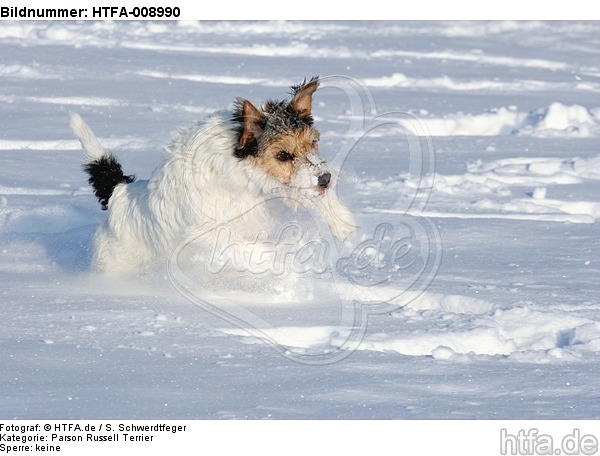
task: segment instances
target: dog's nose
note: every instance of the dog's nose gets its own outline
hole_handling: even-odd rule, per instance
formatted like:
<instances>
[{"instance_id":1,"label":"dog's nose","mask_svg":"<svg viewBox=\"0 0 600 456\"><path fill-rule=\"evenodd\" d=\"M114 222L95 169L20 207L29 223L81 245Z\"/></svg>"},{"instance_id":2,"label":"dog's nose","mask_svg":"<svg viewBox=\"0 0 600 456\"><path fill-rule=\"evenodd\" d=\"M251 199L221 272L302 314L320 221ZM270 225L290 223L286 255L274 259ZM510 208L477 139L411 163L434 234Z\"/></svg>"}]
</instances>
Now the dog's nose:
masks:
<instances>
[{"instance_id":1,"label":"dog's nose","mask_svg":"<svg viewBox=\"0 0 600 456\"><path fill-rule=\"evenodd\" d=\"M328 187L331 180L331 174L327 172L318 177L318 186L324 189Z\"/></svg>"}]
</instances>

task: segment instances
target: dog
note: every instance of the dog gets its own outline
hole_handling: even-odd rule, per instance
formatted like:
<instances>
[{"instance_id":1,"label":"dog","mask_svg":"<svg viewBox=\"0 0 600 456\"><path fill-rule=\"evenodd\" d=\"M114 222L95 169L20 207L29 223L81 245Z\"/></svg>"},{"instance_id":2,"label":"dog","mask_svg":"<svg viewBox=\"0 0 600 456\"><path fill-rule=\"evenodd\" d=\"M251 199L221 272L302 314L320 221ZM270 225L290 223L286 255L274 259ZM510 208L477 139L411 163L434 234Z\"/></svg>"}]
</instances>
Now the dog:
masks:
<instances>
[{"instance_id":1,"label":"dog","mask_svg":"<svg viewBox=\"0 0 600 456\"><path fill-rule=\"evenodd\" d=\"M314 126L312 111L312 97L319 85L318 76L291 87L291 99L266 101L259 109L242 97L236 100L232 111L221 111L180 132L166 149L166 157L148 180L138 180L124 173L116 157L104 150L96 136L78 114L71 113L70 125L86 154L85 172L89 175L89 182L103 209L108 211L107 221L99 227L94 237L92 267L98 271L117 274L139 271L167 255L179 239L192 229L200 226L208 228L235 221L236 228L251 238L256 230L268 224L277 214L277 210L265 203L277 192L292 196L308 198L336 238L346 240L355 233L356 227L352 213L339 200L334 190L335 175L319 152L318 143L320 134Z\"/></svg>"}]
</instances>

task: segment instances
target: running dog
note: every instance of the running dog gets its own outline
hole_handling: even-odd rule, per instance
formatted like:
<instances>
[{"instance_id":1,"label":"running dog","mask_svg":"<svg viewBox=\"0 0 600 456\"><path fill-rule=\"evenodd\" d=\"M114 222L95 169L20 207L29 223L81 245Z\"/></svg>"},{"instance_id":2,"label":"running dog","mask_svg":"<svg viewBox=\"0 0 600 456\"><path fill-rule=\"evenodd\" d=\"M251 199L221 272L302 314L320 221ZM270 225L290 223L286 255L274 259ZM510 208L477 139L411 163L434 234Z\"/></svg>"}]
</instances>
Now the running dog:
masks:
<instances>
[{"instance_id":1,"label":"running dog","mask_svg":"<svg viewBox=\"0 0 600 456\"><path fill-rule=\"evenodd\" d=\"M318 143L320 135L314 124L312 113L312 97L320 83L316 77L291 88L291 98L283 101L267 101L258 109L249 101L238 98L232 111L216 113L200 123L181 131L166 149L166 157L148 180L136 180L134 176L125 175L116 157L104 150L96 136L78 114L71 114L70 125L86 154L84 169L89 176L89 181L103 209L108 211L108 219L95 233L92 266L99 271L118 274L138 271L151 263L166 257L177 241L194 228L217 226L224 223L234 223L237 230L252 238L254 232L277 217L277 210L267 203L278 191L291 199L307 198L326 223L334 236L343 240L352 236L356 229L353 215L339 200L332 188L335 182L334 175L328 164L319 154Z\"/></svg>"}]
</instances>

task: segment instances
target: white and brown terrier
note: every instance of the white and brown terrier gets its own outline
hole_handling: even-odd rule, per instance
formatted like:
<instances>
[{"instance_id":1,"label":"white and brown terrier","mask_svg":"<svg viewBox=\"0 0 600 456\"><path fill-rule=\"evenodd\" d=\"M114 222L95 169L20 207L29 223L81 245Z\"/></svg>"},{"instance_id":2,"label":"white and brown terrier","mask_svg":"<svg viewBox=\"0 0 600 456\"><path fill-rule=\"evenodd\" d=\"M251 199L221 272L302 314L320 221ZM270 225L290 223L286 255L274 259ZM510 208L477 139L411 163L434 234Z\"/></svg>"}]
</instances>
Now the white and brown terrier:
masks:
<instances>
[{"instance_id":1,"label":"white and brown terrier","mask_svg":"<svg viewBox=\"0 0 600 456\"><path fill-rule=\"evenodd\" d=\"M138 180L124 174L116 158L105 151L96 137L78 114L71 114L71 127L86 153L87 163L84 168L103 209L108 209L108 221L97 230L94 241L93 268L111 273L135 272L155 261L166 258L173 246L189 231L200 226L206 227L235 222L237 229L246 230L255 229L276 216L269 204L262 204L278 191L291 197L309 198L311 203L329 227L335 238L346 239L355 233L354 217L338 199L332 188L335 181L326 161L318 153L319 132L313 127L312 97L319 84L318 77L292 87L292 100L268 101L259 109L246 100L238 99L232 112L220 112L181 132L166 150L166 158L149 180Z\"/></svg>"}]
</instances>

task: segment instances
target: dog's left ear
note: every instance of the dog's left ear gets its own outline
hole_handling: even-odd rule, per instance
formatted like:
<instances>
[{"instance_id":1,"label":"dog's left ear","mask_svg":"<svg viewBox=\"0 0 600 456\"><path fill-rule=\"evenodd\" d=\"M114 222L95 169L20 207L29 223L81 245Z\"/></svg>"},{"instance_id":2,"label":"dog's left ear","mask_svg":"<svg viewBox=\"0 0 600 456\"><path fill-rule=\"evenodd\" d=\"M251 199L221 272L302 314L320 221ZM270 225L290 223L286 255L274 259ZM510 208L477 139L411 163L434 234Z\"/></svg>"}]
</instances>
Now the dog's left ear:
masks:
<instances>
[{"instance_id":1,"label":"dog's left ear","mask_svg":"<svg viewBox=\"0 0 600 456\"><path fill-rule=\"evenodd\" d=\"M243 131L240 140L240 146L243 147L252 139L257 139L262 134L265 118L264 114L260 110L255 107L248 100L244 100L242 105L243 125Z\"/></svg>"},{"instance_id":2,"label":"dog's left ear","mask_svg":"<svg viewBox=\"0 0 600 456\"><path fill-rule=\"evenodd\" d=\"M297 112L300 117L307 117L311 115L312 105L312 95L317 89L319 85L318 77L313 77L308 83L305 81L300 85L292 87L292 93L294 97L291 103L292 108Z\"/></svg>"}]
</instances>

